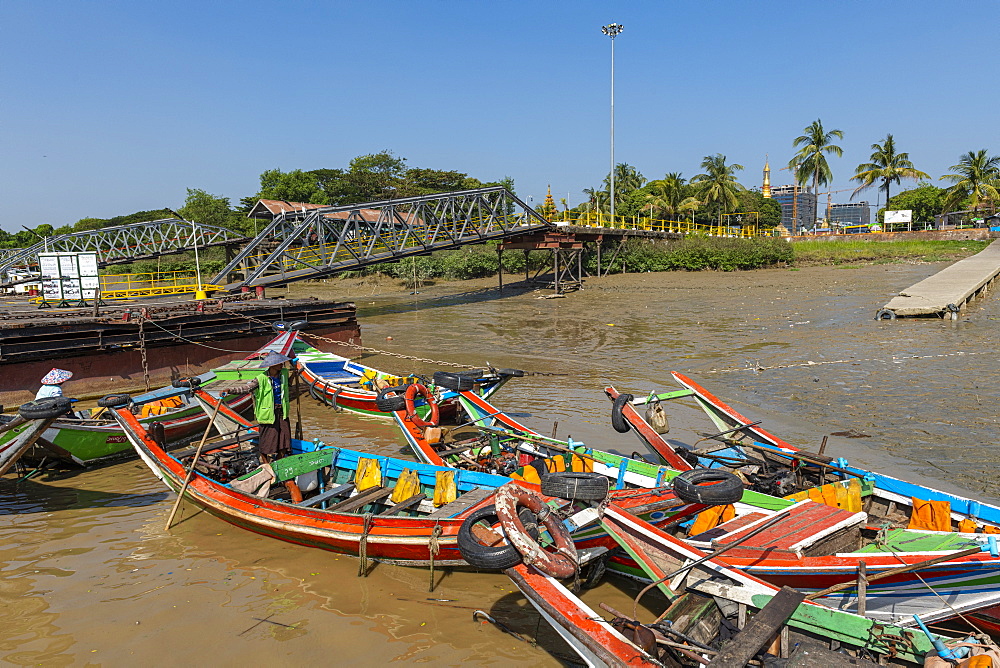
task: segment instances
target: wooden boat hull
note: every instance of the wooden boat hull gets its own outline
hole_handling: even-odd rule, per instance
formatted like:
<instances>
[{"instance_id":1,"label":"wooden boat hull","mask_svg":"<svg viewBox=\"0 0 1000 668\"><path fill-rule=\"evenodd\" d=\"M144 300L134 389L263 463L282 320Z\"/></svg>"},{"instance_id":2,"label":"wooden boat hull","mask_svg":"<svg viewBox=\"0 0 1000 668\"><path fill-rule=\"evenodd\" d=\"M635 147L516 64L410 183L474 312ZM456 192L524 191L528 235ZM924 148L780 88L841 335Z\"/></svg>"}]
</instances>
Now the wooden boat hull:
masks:
<instances>
[{"instance_id":1,"label":"wooden boat hull","mask_svg":"<svg viewBox=\"0 0 1000 668\"><path fill-rule=\"evenodd\" d=\"M366 535L366 519L363 513L339 513L299 506L246 494L197 473L185 491L185 497L197 507L235 526L288 542L351 555L359 554L364 537L367 558L405 565L428 565L432 562L431 547L438 549L432 561L438 565L467 566L458 549L457 533L466 517L492 501L490 495L452 517L371 516ZM479 472L455 470L337 448L335 464L356 467L360 456L376 459L386 477L397 477L405 469L415 470L422 480L432 485L438 471L453 473L459 492L477 488L494 489L511 481L507 478ZM150 470L175 492L181 489L186 472L179 461L158 447L135 417L126 410L116 410L115 414L131 444ZM621 504L634 509L671 498L669 489L645 490L640 495L627 490L614 497ZM610 540L595 523L574 533L574 541L578 549L606 547ZM228 421L255 433L255 427L224 404L219 413ZM293 440L293 452L310 452L322 449L313 442ZM198 399L214 407L218 401L199 391Z\"/></svg>"},{"instance_id":2,"label":"wooden boat hull","mask_svg":"<svg viewBox=\"0 0 1000 668\"><path fill-rule=\"evenodd\" d=\"M929 641L920 631L843 611L832 609L816 601L807 601L798 606L788 622L789 626L812 635L857 647L910 663L923 663L924 656L933 649ZM649 581L661 578L674 570L662 555L668 555L676 564L705 557L703 552L678 540L659 529L610 505L602 523L623 549L641 565L642 579ZM700 593L724 598L756 610L764 607L780 588L745 572L732 568L719 557L705 562L682 578L674 578L658 583L658 588L671 599L679 589L695 590Z\"/></svg>"},{"instance_id":3,"label":"wooden boat hull","mask_svg":"<svg viewBox=\"0 0 1000 668\"><path fill-rule=\"evenodd\" d=\"M685 621L682 598L693 596L695 606L715 601L720 612L725 605L740 609L723 615L730 618L729 627L743 628L750 616L760 612L781 590L748 574L734 570L717 559L705 559L705 554L610 503L603 514L602 524L621 549L641 563L644 579L658 581L658 587L668 600L670 607L660 618L683 625L670 627L682 632L695 623L696 633L710 634L697 640L718 648L708 655L722 661L721 655L733 649L730 642L740 642L741 635L728 642L723 635L710 636L713 626L701 626L702 622ZM504 571L540 613L588 666L646 666L679 665L668 657L657 660L624 636L604 617L555 580L524 564ZM895 626L850 613L834 610L806 600L787 612L787 629L781 631L783 657L788 658L789 645L793 640L816 643L835 642L856 654L869 655L881 665L923 665L925 656L933 650L930 640L920 631ZM672 645L687 648L681 657L684 665L697 665L709 662L694 645ZM692 563L693 568L684 575L675 575L677 567ZM935 639L954 647L958 641L938 635ZM670 614L676 607L678 615Z\"/></svg>"},{"instance_id":4,"label":"wooden boat hull","mask_svg":"<svg viewBox=\"0 0 1000 668\"><path fill-rule=\"evenodd\" d=\"M395 381L400 378L335 354L318 350L297 339L294 349L296 354L295 364L309 392L316 400L335 408L373 417L392 419L392 414L381 410L376 403L378 392L355 386L365 378L389 378ZM492 396L508 380L510 376L496 376L478 385L477 392L486 397ZM446 417L455 410L454 399L446 399L441 404L440 408ZM427 414L424 406L417 414Z\"/></svg>"},{"instance_id":5,"label":"wooden boat hull","mask_svg":"<svg viewBox=\"0 0 1000 668\"><path fill-rule=\"evenodd\" d=\"M919 570L920 576L932 587L933 591L911 572L868 583L866 595L866 617L905 627L914 626L913 614L919 614L925 622L953 619L957 613L966 614L998 607L1000 603L1000 565L995 559L947 564ZM838 568L778 567L766 565L754 565L722 555L720 560L732 567L777 587L788 586L810 593L841 583L857 581L859 559L853 559L853 568L846 564ZM645 582L650 580L629 555L616 554L610 558L608 567L613 573ZM818 598L818 602L840 611L857 612L858 596L856 587L841 592ZM868 577L908 563L916 563L931 558L933 554L924 553L902 561L891 557L875 560L864 559Z\"/></svg>"},{"instance_id":6,"label":"wooden boat hull","mask_svg":"<svg viewBox=\"0 0 1000 668\"><path fill-rule=\"evenodd\" d=\"M41 436L48 444L35 446L35 451L25 456L29 460L38 460L46 456L55 457L77 465L92 466L135 455L133 449L119 425L112 420L88 420L58 419ZM155 423L162 423L164 430L164 435L166 443L176 443L202 432L210 419L198 404L192 403L167 413L139 418L139 422L146 428ZM252 395L227 396L227 402L237 411L243 413L252 408ZM160 391L136 397L137 404L141 406L144 401L152 401L185 391L167 387ZM18 429L0 435L0 445L19 434Z\"/></svg>"},{"instance_id":7,"label":"wooden boat hull","mask_svg":"<svg viewBox=\"0 0 1000 668\"><path fill-rule=\"evenodd\" d=\"M10 423L11 427L7 432L16 430L16 435L0 444L0 477L14 466L24 454L38 439L52 421L52 418L44 419L27 420L20 424L23 418L19 417Z\"/></svg>"},{"instance_id":8,"label":"wooden boat hull","mask_svg":"<svg viewBox=\"0 0 1000 668\"><path fill-rule=\"evenodd\" d=\"M872 482L877 500L886 507L912 508L913 498L930 501L947 501L950 505L953 529L957 529L959 520L969 519L981 526L989 524L1000 529L1000 506L982 502L909 482L883 474L852 466L844 459L830 461L845 472L841 478L856 477ZM686 390L653 395L667 400L683 396L694 398L721 432L739 427L743 433L750 435L755 445L773 453L775 458L787 460L791 464L800 451L786 441L774 435L737 411L694 381L682 374L674 372L673 376ZM623 409L623 416L639 439L673 466L681 470L691 469L691 464L681 458L683 464L677 461L677 450L651 428L633 407ZM742 455L743 451L738 445L712 453L724 455ZM710 459L704 458L698 461L701 466L711 467L719 465ZM618 392L612 386L604 389L610 398L618 397ZM633 401L633 406L643 406L648 400Z\"/></svg>"},{"instance_id":9,"label":"wooden boat hull","mask_svg":"<svg viewBox=\"0 0 1000 668\"><path fill-rule=\"evenodd\" d=\"M540 614L587 665L596 668L610 668L620 666L640 666L659 667L663 665L633 644L614 628L598 613L592 609L554 578L540 572L533 567L521 564L505 571L524 596Z\"/></svg>"}]
</instances>

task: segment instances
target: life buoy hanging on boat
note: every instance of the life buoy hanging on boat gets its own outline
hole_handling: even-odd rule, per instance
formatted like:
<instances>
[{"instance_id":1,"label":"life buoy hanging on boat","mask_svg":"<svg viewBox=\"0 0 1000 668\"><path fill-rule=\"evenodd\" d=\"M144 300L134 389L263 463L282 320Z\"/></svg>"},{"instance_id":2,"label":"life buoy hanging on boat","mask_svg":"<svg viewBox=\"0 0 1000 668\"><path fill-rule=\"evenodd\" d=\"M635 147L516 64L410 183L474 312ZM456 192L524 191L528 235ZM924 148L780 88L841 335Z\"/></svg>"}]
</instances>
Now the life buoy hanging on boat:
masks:
<instances>
[{"instance_id":1,"label":"life buoy hanging on boat","mask_svg":"<svg viewBox=\"0 0 1000 668\"><path fill-rule=\"evenodd\" d=\"M407 387L405 394L405 403L406 417L416 426L420 428L435 427L439 424L439 408L430 390L422 384L416 383ZM418 416L415 409L415 401L418 395L422 396L430 408L430 412L429 419L426 420Z\"/></svg>"},{"instance_id":2,"label":"life buoy hanging on boat","mask_svg":"<svg viewBox=\"0 0 1000 668\"><path fill-rule=\"evenodd\" d=\"M570 533L561 520L554 514L541 496L532 490L512 482L499 488L494 497L496 512L507 539L521 554L525 563L555 578L571 578L576 572L578 559L576 549ZM527 531L519 515L519 508L526 508L536 515L554 540L555 552L546 551Z\"/></svg>"}]
</instances>

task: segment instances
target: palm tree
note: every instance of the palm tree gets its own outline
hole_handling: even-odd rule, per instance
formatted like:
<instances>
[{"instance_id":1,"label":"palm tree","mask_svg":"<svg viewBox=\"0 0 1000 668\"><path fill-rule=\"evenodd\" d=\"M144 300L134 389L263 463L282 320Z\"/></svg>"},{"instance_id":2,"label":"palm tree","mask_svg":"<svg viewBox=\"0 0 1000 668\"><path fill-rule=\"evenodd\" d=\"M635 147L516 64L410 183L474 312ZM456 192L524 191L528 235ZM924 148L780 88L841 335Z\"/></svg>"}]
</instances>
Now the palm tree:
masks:
<instances>
[{"instance_id":1,"label":"palm tree","mask_svg":"<svg viewBox=\"0 0 1000 668\"><path fill-rule=\"evenodd\" d=\"M797 154L790 160L788 168L794 171L797 164L797 176L799 185L804 186L808 180L812 178L812 193L818 192L818 186L832 183L832 172L828 164L825 154L833 154L839 157L842 156L842 148L831 143L835 137L843 140L843 132L839 130L833 130L826 132L819 118L804 129L804 134L796 138L793 142L793 147L801 147Z\"/></svg>"},{"instance_id":2,"label":"palm tree","mask_svg":"<svg viewBox=\"0 0 1000 668\"><path fill-rule=\"evenodd\" d=\"M592 218L597 219L601 213L606 213L610 210L609 203L610 198L608 192L599 190L592 188L586 188L582 191L587 197L587 201L579 206L579 211L585 214L587 218Z\"/></svg>"},{"instance_id":3,"label":"palm tree","mask_svg":"<svg viewBox=\"0 0 1000 668\"><path fill-rule=\"evenodd\" d=\"M694 223L694 212L702 206L703 202L695 197L688 197L679 202L678 209L681 211L691 211L691 222Z\"/></svg>"},{"instance_id":4,"label":"palm tree","mask_svg":"<svg viewBox=\"0 0 1000 668\"><path fill-rule=\"evenodd\" d=\"M646 194L646 201L651 205L651 218L653 208L663 215L676 215L680 209L679 205L683 198L685 180L679 172L665 174L664 179L654 180L649 183L651 192Z\"/></svg>"},{"instance_id":5,"label":"palm tree","mask_svg":"<svg viewBox=\"0 0 1000 668\"><path fill-rule=\"evenodd\" d=\"M619 205L629 193L642 187L646 182L645 177L634 167L625 163L618 163L615 168L615 208L617 209ZM604 180L604 185L606 193L610 191L610 173Z\"/></svg>"},{"instance_id":6,"label":"palm tree","mask_svg":"<svg viewBox=\"0 0 1000 668\"><path fill-rule=\"evenodd\" d=\"M706 204L716 204L719 208L719 225L722 221L722 214L736 207L738 203L738 193L744 189L736 180L734 173L745 168L738 164L726 165L726 156L720 154L704 157L701 166L706 172L696 175L690 182L697 186L702 201Z\"/></svg>"},{"instance_id":7,"label":"palm tree","mask_svg":"<svg viewBox=\"0 0 1000 668\"><path fill-rule=\"evenodd\" d=\"M961 157L959 163L949 168L957 173L943 175L941 179L955 183L948 191L944 204L945 212L969 197L971 209L978 210L984 202L994 209L1000 193L1000 156L988 156L984 149L977 151L970 151Z\"/></svg>"},{"instance_id":8,"label":"palm tree","mask_svg":"<svg viewBox=\"0 0 1000 668\"><path fill-rule=\"evenodd\" d=\"M916 180L922 178L931 178L928 174L916 169L910 160L907 152L896 152L895 146L892 134L888 134L882 144L875 143L871 145L872 153L870 157L871 162L858 165L856 169L856 174L850 179L862 183L853 191L851 199L861 191L869 188L877 182L881 182L878 188L885 191L887 207L890 195L890 187L892 183L899 184L903 178Z\"/></svg>"}]
</instances>

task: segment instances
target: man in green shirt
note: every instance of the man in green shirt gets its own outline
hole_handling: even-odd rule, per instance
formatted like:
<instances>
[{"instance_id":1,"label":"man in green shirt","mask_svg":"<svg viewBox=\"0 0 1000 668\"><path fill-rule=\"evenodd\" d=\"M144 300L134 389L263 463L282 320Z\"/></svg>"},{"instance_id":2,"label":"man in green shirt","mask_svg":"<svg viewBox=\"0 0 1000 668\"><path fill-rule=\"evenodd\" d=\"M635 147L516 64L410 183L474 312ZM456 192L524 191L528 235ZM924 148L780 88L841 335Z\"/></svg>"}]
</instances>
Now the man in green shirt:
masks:
<instances>
[{"instance_id":1,"label":"man in green shirt","mask_svg":"<svg viewBox=\"0 0 1000 668\"><path fill-rule=\"evenodd\" d=\"M291 447L291 432L288 418L289 410L289 392L288 371L284 364L292 359L274 351L267 354L260 363L260 368L266 368L267 372L259 381L258 386L254 394L255 414L259 429L258 445L261 456L268 463L292 454ZM302 495L294 479L284 482L294 504L302 501Z\"/></svg>"}]
</instances>

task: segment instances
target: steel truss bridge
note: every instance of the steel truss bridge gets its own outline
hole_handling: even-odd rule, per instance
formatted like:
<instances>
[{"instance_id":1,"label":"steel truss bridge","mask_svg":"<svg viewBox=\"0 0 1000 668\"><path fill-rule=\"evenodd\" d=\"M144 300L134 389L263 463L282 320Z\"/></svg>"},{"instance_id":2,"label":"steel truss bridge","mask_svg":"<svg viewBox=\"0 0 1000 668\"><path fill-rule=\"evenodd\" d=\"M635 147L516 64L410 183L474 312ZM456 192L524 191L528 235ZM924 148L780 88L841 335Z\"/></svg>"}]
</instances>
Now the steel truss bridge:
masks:
<instances>
[{"instance_id":1,"label":"steel truss bridge","mask_svg":"<svg viewBox=\"0 0 1000 668\"><path fill-rule=\"evenodd\" d=\"M323 277L339 272L449 249L551 229L556 227L502 186L344 206L334 206L278 214L210 283L225 284L228 290L260 286L281 286L296 281Z\"/></svg>"},{"instance_id":2,"label":"steel truss bridge","mask_svg":"<svg viewBox=\"0 0 1000 668\"><path fill-rule=\"evenodd\" d=\"M171 218L72 233L49 237L28 248L6 250L0 257L0 282L9 283L8 274L14 267L36 263L38 253L57 252L97 252L99 266L128 263L193 250L196 243L198 248L241 245L249 239L223 227L190 222L179 218Z\"/></svg>"}]
</instances>

